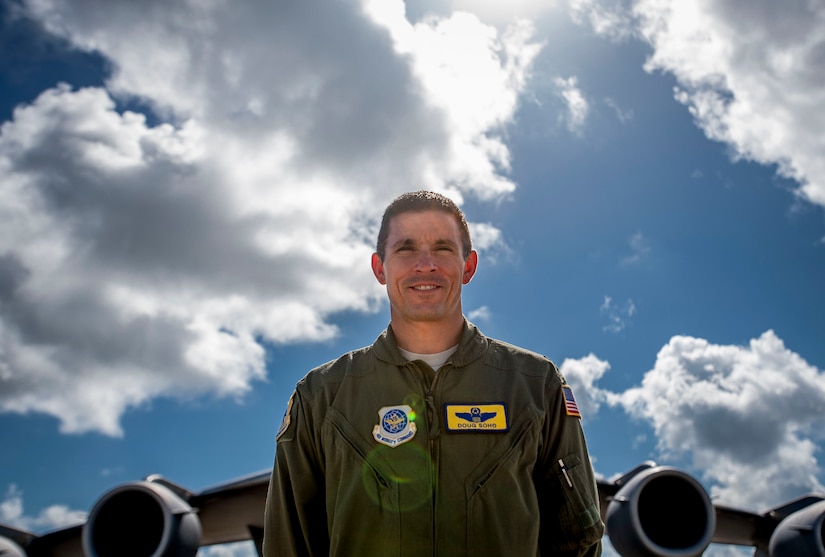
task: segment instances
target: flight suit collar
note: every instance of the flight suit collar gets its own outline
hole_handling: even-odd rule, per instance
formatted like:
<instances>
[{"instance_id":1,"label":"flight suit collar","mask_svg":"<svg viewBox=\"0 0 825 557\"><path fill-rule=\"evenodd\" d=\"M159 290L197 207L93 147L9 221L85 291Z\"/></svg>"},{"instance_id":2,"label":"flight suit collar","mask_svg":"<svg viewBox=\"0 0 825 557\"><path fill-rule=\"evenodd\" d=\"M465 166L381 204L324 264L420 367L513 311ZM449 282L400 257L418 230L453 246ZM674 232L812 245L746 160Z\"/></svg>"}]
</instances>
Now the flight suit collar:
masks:
<instances>
[{"instance_id":1,"label":"flight suit collar","mask_svg":"<svg viewBox=\"0 0 825 557\"><path fill-rule=\"evenodd\" d=\"M458 349L449 360L455 367L463 367L483 357L488 347L488 340L477 327L465 319ZM403 366L408 362L399 350L397 340L389 324L387 329L378 337L373 345L374 353L379 360L398 366Z\"/></svg>"}]
</instances>

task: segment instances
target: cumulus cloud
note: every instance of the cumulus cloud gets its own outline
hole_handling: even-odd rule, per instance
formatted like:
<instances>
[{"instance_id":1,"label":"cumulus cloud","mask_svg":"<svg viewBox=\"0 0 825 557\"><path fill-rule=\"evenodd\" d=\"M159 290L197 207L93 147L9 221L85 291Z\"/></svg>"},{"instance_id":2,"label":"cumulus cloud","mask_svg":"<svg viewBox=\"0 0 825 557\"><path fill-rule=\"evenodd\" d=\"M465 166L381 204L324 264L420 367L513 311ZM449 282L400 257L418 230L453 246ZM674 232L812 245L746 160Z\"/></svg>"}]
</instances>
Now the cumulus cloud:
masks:
<instances>
[{"instance_id":1,"label":"cumulus cloud","mask_svg":"<svg viewBox=\"0 0 825 557\"><path fill-rule=\"evenodd\" d=\"M281 3L251 2L242 9L226 3L156 2L140 3L36 0L26 3L31 16L81 50L94 51L109 60L112 70L103 87L76 89L69 84L55 86L16 110L0 134L0 412L43 412L58 417L63 432L95 431L120 436L122 412L158 396L241 396L266 375L263 341L279 343L327 340L338 333L330 318L341 310L374 311L384 298L368 267L377 220L386 202L400 192L421 187L441 190L461 202L466 195L493 201L516 187L508 177L509 153L501 135L512 118L539 48L527 23L498 30L465 13L409 24L401 0L372 3L303 1L287 7ZM132 102L152 108L151 119L119 107ZM494 230L481 227L482 237L496 242ZM473 94L465 97L458 85L473 87Z\"/></svg>"},{"instance_id":2,"label":"cumulus cloud","mask_svg":"<svg viewBox=\"0 0 825 557\"><path fill-rule=\"evenodd\" d=\"M788 349L774 331L768 331L745 346L715 345L704 339L676 335L659 351L654 368L646 373L641 385L621 393L601 393L609 403L623 407L630 415L650 423L657 435L660 451L666 456L690 455L693 464L711 484L711 496L721 503L748 508L764 509L808 491L825 489L818 479L819 469L815 442L825 424L825 374Z\"/></svg>"},{"instance_id":3,"label":"cumulus cloud","mask_svg":"<svg viewBox=\"0 0 825 557\"><path fill-rule=\"evenodd\" d=\"M571 8L580 21L588 21L597 32L613 38L639 37L654 49L645 65L646 70L671 73L678 81L674 97L687 106L697 123L709 138L726 143L735 157L777 167L779 174L799 182L798 195L812 203L825 206L825 162L821 154L825 149L825 113L822 109L825 86L825 5L821 2L798 2L786 3L708 0L697 2L683 2L679 0L636 0L631 4L606 0L571 0Z\"/></svg>"},{"instance_id":4,"label":"cumulus cloud","mask_svg":"<svg viewBox=\"0 0 825 557\"><path fill-rule=\"evenodd\" d=\"M413 25L404 18L404 3L400 0L367 0L366 9L371 17L390 31L397 52L410 57L412 70L431 103L443 110L444 124L452 131L444 147L449 156L428 170L439 183L437 176L445 174L454 177L452 184L462 191L470 191L486 199L509 193L513 190L513 183L496 172L510 170L510 153L501 138L486 132L497 129L511 119L517 106L518 94L526 85L531 66L542 45L530 42L533 31L532 25L525 21L518 21L501 33L491 26L482 24L476 15L459 11L447 19L429 19Z\"/></svg>"},{"instance_id":5,"label":"cumulus cloud","mask_svg":"<svg viewBox=\"0 0 825 557\"><path fill-rule=\"evenodd\" d=\"M492 263L494 264L502 258L506 259L514 256L514 252L504 238L501 229L490 223L471 223L469 225L473 246L473 248L479 252L481 264Z\"/></svg>"},{"instance_id":6,"label":"cumulus cloud","mask_svg":"<svg viewBox=\"0 0 825 557\"><path fill-rule=\"evenodd\" d=\"M603 405L621 408L633 418L650 424L658 441L657 451L663 460L674 462L686 458L707 483L714 502L761 512L808 492L823 492L817 445L822 439L822 429L825 424L825 371L818 369L787 348L775 332L769 330L744 346L714 344L705 339L675 335L659 352L653 369L647 371L639 385L617 393L598 385L610 368L610 363L592 354L580 359L566 359L559 368L573 390L585 417L595 415ZM726 555L732 548L716 548L716 555Z\"/></svg>"},{"instance_id":7,"label":"cumulus cloud","mask_svg":"<svg viewBox=\"0 0 825 557\"><path fill-rule=\"evenodd\" d=\"M72 510L63 505L53 505L44 509L36 516L29 516L24 513L23 494L15 485L11 483L0 505L0 523L31 532L41 532L83 523L86 519L86 512Z\"/></svg>"},{"instance_id":8,"label":"cumulus cloud","mask_svg":"<svg viewBox=\"0 0 825 557\"><path fill-rule=\"evenodd\" d=\"M534 20L555 9L558 3L553 0L511 0L507 2L502 2L498 0L449 0L449 4L455 10L471 12L476 14L486 22L500 25L523 19L529 19Z\"/></svg>"},{"instance_id":9,"label":"cumulus cloud","mask_svg":"<svg viewBox=\"0 0 825 557\"><path fill-rule=\"evenodd\" d=\"M596 384L610 368L610 364L592 354L579 359L572 359L568 358L563 361L559 369L567 382L573 390L577 403L585 419L596 414L609 393L598 388Z\"/></svg>"}]
</instances>

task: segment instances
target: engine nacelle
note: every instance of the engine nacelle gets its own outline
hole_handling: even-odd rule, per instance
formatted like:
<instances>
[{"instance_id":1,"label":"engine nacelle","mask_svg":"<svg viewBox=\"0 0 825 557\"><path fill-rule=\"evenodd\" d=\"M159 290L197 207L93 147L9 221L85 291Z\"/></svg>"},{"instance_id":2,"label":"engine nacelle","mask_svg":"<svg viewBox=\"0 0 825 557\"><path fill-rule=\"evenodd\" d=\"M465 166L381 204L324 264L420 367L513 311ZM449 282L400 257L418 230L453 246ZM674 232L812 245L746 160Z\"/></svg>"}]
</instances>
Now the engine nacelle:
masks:
<instances>
[{"instance_id":1,"label":"engine nacelle","mask_svg":"<svg viewBox=\"0 0 825 557\"><path fill-rule=\"evenodd\" d=\"M0 556L5 557L26 557L26 552L18 545L14 542L4 537L0 537Z\"/></svg>"},{"instance_id":2,"label":"engine nacelle","mask_svg":"<svg viewBox=\"0 0 825 557\"><path fill-rule=\"evenodd\" d=\"M630 479L613 498L608 507L606 521L607 531L612 545L622 556L645 557L699 557L711 542L715 527L715 512L709 497L704 489L695 478L677 469L666 467L654 467L643 471Z\"/></svg>"},{"instance_id":3,"label":"engine nacelle","mask_svg":"<svg viewBox=\"0 0 825 557\"><path fill-rule=\"evenodd\" d=\"M825 501L820 501L796 512L785 518L776 528L770 538L769 549L770 557L825 557Z\"/></svg>"},{"instance_id":4,"label":"engine nacelle","mask_svg":"<svg viewBox=\"0 0 825 557\"><path fill-rule=\"evenodd\" d=\"M124 484L108 492L98 500L93 508L83 529L82 542L84 553L89 557L195 557L200 544L201 526L197 513L184 501L169 488L153 482L144 481Z\"/></svg>"}]
</instances>

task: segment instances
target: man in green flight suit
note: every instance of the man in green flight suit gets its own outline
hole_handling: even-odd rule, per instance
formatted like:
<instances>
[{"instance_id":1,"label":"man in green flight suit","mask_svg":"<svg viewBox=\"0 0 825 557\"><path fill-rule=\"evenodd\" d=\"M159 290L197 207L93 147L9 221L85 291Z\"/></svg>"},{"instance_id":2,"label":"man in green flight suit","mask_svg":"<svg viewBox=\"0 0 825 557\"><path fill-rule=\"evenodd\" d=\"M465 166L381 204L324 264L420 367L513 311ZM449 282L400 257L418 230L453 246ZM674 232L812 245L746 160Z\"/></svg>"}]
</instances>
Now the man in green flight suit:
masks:
<instances>
[{"instance_id":1,"label":"man in green flight suit","mask_svg":"<svg viewBox=\"0 0 825 557\"><path fill-rule=\"evenodd\" d=\"M478 263L464 214L447 196L421 190L397 197L385 210L372 263L373 274L388 292L391 322L373 345L346 354L309 372L296 386L277 436L277 451L266 504L263 552L265 557L315 556L394 557L530 556L599 557L604 528L598 512L598 494L575 399L555 365L543 356L487 337L463 317L461 288L472 280Z\"/></svg>"}]
</instances>

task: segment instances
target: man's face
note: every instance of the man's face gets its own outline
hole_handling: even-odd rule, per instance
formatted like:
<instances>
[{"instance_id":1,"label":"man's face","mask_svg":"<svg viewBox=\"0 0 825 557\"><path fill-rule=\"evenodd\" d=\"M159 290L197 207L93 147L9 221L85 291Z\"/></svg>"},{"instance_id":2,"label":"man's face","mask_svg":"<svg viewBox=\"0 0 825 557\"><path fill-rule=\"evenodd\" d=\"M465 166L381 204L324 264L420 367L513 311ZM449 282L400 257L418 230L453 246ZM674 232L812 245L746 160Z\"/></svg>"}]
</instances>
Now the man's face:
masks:
<instances>
[{"instance_id":1,"label":"man's face","mask_svg":"<svg viewBox=\"0 0 825 557\"><path fill-rule=\"evenodd\" d=\"M378 281L386 286L391 306L391 316L394 323L403 320L410 322L436 322L460 318L462 314L461 301L461 287L472 279L477 265L477 254L473 251L465 262L462 255L463 251L460 227L454 216L442 211L430 211L401 213L390 220L384 262L374 253L372 261L373 271Z\"/></svg>"}]
</instances>

